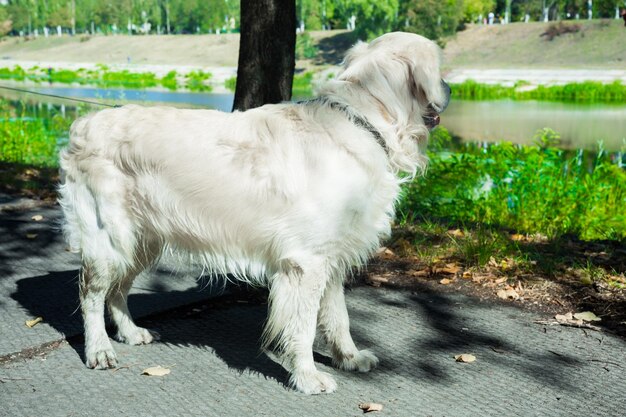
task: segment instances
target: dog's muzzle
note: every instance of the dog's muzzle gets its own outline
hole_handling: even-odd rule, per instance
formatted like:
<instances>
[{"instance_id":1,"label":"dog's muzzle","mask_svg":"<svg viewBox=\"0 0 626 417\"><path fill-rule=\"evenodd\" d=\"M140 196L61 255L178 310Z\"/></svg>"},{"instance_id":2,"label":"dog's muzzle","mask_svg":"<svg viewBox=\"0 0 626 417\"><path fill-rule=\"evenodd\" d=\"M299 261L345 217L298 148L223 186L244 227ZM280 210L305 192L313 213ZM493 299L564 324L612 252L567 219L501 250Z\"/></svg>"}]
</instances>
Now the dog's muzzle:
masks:
<instances>
[{"instance_id":1,"label":"dog's muzzle","mask_svg":"<svg viewBox=\"0 0 626 417\"><path fill-rule=\"evenodd\" d=\"M443 80L441 80L441 86L444 92L445 102L440 106L434 103L429 103L427 110L427 114L423 116L424 121L427 127L431 130L440 124L440 114L446 109L448 105L450 100L451 90L450 86Z\"/></svg>"}]
</instances>

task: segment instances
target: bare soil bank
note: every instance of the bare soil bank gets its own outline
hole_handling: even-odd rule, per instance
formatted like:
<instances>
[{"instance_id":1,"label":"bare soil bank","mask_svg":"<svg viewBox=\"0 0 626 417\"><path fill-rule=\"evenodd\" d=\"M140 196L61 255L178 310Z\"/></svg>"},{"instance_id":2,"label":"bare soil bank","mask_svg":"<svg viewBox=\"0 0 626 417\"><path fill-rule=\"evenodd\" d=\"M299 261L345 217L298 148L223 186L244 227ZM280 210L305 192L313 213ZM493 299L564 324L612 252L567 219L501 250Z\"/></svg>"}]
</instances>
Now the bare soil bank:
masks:
<instances>
[{"instance_id":1,"label":"bare soil bank","mask_svg":"<svg viewBox=\"0 0 626 417\"><path fill-rule=\"evenodd\" d=\"M521 68L617 69L624 69L626 65L626 29L621 20L595 20L562 23L568 25L579 25L578 32L559 35L550 41L544 34L552 23L517 23L506 25L471 25L448 40L444 51L446 67L450 69L467 68ZM9 38L0 41L0 58L5 61L24 61L156 65L204 67L236 67L238 58L239 34L234 34L220 35L186 35L110 36L40 37L29 40ZM338 64L346 49L352 45L353 41L347 32L343 31L309 32L318 44L319 55L311 60L298 62L298 68Z\"/></svg>"}]
</instances>

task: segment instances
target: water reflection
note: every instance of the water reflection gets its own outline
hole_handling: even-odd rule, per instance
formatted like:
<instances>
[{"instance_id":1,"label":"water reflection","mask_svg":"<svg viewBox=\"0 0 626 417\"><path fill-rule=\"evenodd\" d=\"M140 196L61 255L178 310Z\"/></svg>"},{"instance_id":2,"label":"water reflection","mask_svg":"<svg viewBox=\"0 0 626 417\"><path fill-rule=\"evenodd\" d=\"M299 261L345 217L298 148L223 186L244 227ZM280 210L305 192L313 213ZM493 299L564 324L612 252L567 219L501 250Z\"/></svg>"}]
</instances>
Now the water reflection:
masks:
<instances>
[{"instance_id":1,"label":"water reflection","mask_svg":"<svg viewBox=\"0 0 626 417\"><path fill-rule=\"evenodd\" d=\"M560 134L562 148L571 148L597 149L597 142L602 140L605 148L609 150L620 150L626 140L626 105L592 104L502 100L496 101L467 101L457 100L452 102L442 117L442 125L449 129L453 134L467 141L488 141L492 142L504 140L524 144L531 143L536 132L542 128L549 127Z\"/></svg>"},{"instance_id":2,"label":"water reflection","mask_svg":"<svg viewBox=\"0 0 626 417\"><path fill-rule=\"evenodd\" d=\"M221 94L194 92L181 92L157 90L143 90L121 89L112 88L108 89L81 87L48 87L38 86L21 87L37 93L81 99L86 99L109 104L123 104L131 102L142 103L155 103L182 106L189 106L211 108L226 111L231 111L234 98L232 94ZM29 103L47 102L57 104L65 104L71 106L75 106L79 104L52 97L7 91L0 89L0 97L14 101L22 101Z\"/></svg>"},{"instance_id":3,"label":"water reflection","mask_svg":"<svg viewBox=\"0 0 626 417\"><path fill-rule=\"evenodd\" d=\"M470 101L454 100L443 115L441 124L449 129L451 133L465 141L487 141L492 142L504 140L524 144L532 143L534 136L538 130L548 127L561 134L562 148L573 148L597 149L597 142L603 140L605 149L618 151L626 145L626 105L560 103L556 102L514 101L501 100L497 101ZM29 86L28 89L36 92L105 102L109 104L120 104L130 102L140 102L152 104L165 104L181 107L199 107L230 111L233 103L233 94L216 94L154 90L104 89L98 88ZM0 89L0 98L10 99L12 105L27 111L17 113L33 117L47 117L57 114L72 118L77 117L76 105L61 99L5 91Z\"/></svg>"}]
</instances>

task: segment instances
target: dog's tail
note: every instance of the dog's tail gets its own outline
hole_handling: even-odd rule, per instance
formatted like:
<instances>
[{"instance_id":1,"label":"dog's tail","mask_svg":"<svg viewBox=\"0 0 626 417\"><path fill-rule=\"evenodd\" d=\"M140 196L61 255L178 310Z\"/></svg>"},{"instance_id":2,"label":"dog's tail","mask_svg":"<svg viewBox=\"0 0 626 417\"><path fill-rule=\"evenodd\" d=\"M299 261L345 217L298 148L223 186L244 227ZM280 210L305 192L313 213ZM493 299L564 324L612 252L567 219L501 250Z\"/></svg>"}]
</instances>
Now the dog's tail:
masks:
<instances>
[{"instance_id":1,"label":"dog's tail","mask_svg":"<svg viewBox=\"0 0 626 417\"><path fill-rule=\"evenodd\" d=\"M70 130L70 142L68 147L60 153L60 162L62 183L59 188L60 202L65 217L63 228L66 240L71 251L82 251L83 260L106 258L108 262L113 262L120 271L125 267L136 262L137 242L137 224L129 206L128 198L132 184L105 151L111 140L109 131L103 128L101 112L75 120Z\"/></svg>"},{"instance_id":2,"label":"dog's tail","mask_svg":"<svg viewBox=\"0 0 626 417\"><path fill-rule=\"evenodd\" d=\"M60 184L58 189L59 199L59 203L62 209L64 216L62 228L64 233L65 239L71 252L79 252L81 248L82 233L80 231L85 229L81 224L81 218L86 219L95 215L84 208L89 207L95 207L95 202L94 197L88 190L85 183L79 182L77 176L77 169L71 155L80 151L84 144L84 139L88 117L83 117L75 121L70 128L70 140L69 145L60 152ZM95 222L97 219L91 219Z\"/></svg>"}]
</instances>

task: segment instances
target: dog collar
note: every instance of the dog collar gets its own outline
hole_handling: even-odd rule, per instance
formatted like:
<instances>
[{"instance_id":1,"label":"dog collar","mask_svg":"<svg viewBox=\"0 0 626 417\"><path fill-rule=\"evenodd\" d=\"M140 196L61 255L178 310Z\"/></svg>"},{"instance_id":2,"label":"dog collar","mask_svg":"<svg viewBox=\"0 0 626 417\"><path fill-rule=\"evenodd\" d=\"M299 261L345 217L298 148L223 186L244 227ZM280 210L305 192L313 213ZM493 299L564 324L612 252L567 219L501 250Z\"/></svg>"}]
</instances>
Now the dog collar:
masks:
<instances>
[{"instance_id":1,"label":"dog collar","mask_svg":"<svg viewBox=\"0 0 626 417\"><path fill-rule=\"evenodd\" d=\"M340 111L345 114L352 123L358 127L368 131L375 139L385 152L389 156L389 149L382 135L367 119L356 114L350 111L348 105L334 101L326 97L320 97L320 98L302 102L299 103L304 103L319 102L327 105L332 109Z\"/></svg>"}]
</instances>

